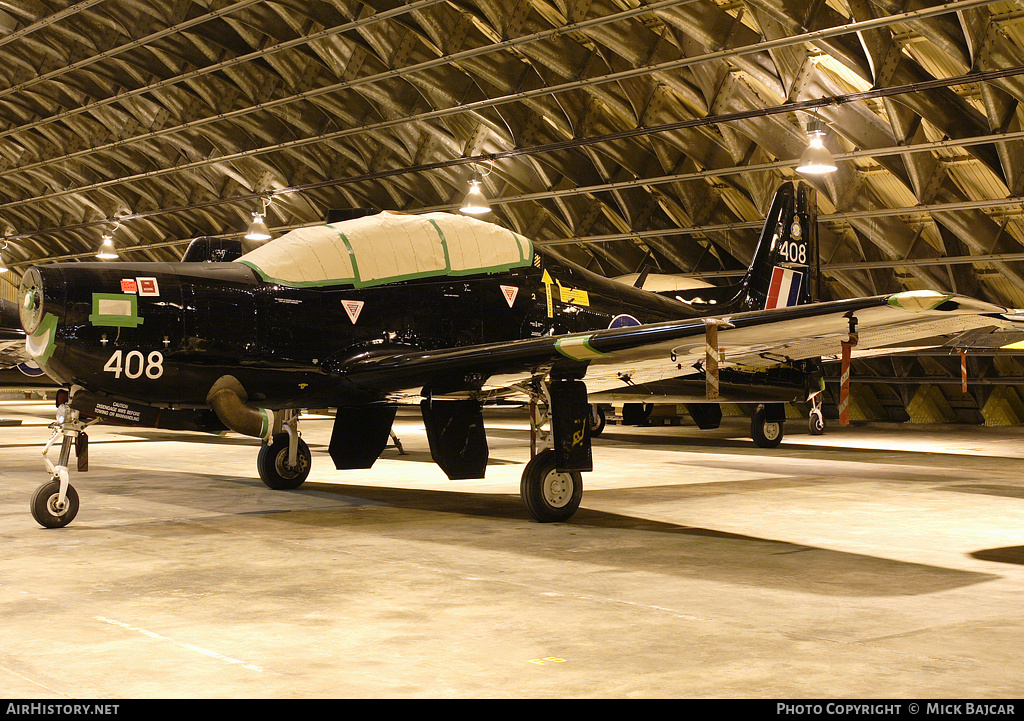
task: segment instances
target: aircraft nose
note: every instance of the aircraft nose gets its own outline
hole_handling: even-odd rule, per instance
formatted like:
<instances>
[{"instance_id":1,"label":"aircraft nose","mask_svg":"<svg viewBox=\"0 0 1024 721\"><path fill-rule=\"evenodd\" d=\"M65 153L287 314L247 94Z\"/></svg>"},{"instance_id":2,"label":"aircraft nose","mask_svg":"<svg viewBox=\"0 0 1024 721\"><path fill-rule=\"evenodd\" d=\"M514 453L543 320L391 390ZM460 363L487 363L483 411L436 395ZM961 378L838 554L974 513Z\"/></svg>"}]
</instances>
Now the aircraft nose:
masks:
<instances>
[{"instance_id":1,"label":"aircraft nose","mask_svg":"<svg viewBox=\"0 0 1024 721\"><path fill-rule=\"evenodd\" d=\"M32 267L24 274L19 290L19 313L22 325L28 335L26 339L26 350L40 366L45 368L57 349L57 325L63 313L64 295L64 281L59 269Z\"/></svg>"}]
</instances>

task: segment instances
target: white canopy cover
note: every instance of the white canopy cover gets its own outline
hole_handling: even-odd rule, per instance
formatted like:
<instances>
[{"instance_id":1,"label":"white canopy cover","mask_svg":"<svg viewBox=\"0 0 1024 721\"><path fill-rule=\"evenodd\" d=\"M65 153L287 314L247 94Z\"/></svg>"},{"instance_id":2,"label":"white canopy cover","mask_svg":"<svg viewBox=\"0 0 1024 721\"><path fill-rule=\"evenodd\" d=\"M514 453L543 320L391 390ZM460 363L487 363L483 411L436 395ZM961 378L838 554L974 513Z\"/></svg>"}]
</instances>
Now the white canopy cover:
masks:
<instances>
[{"instance_id":1,"label":"white canopy cover","mask_svg":"<svg viewBox=\"0 0 1024 721\"><path fill-rule=\"evenodd\" d=\"M441 275L468 275L499 272L510 268L530 265L533 261L533 244L528 238L491 223L470 217L440 212L417 215L385 212L328 225L296 229L244 255L236 261L253 268L264 280L293 287L352 285L357 288Z\"/></svg>"}]
</instances>

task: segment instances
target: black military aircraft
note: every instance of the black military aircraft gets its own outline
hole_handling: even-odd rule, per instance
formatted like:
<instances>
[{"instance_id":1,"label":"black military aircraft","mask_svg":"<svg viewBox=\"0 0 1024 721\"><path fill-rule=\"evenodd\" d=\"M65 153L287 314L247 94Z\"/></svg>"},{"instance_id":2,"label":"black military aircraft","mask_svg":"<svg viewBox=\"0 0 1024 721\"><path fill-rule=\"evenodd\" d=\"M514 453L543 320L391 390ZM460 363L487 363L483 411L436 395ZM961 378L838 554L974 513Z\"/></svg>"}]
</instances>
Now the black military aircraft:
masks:
<instances>
[{"instance_id":1,"label":"black military aircraft","mask_svg":"<svg viewBox=\"0 0 1024 721\"><path fill-rule=\"evenodd\" d=\"M45 527L61 527L72 521L80 505L66 469L73 441L89 423L100 420L176 429L231 430L264 440L256 464L262 482L274 489L297 489L310 473L311 455L297 428L301 408L337 408L329 451L337 469L369 469L388 441L398 402L419 402L433 459L450 479L483 477L488 455L481 405L502 398L531 402L531 420L541 439L522 475L521 497L537 521L563 521L572 516L582 499L581 472L593 470L590 429L592 403L617 401L756 404L753 425L764 437L780 431L782 403L808 400L820 391L816 360L853 343L868 349L1010 323L1005 308L949 294L921 291L839 301L807 303L813 226L805 194L788 182L774 198L746 277L736 286L657 294L630 287L551 257L549 251L517 233L477 219L443 213L411 215L388 212L294 231L245 253L224 240L197 239L181 263L61 263L32 267L23 277L19 299L28 352L49 375L73 388L50 442L62 439L61 458L32 498L33 516Z\"/></svg>"}]
</instances>

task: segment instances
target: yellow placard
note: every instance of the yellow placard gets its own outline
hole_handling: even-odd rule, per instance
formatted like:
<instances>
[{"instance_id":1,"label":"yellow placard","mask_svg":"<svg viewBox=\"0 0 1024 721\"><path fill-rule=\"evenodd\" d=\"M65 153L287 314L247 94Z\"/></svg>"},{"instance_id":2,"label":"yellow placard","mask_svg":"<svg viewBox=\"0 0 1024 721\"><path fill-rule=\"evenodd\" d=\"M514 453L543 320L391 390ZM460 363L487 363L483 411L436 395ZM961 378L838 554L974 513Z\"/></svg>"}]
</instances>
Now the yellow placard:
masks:
<instances>
[{"instance_id":1,"label":"yellow placard","mask_svg":"<svg viewBox=\"0 0 1024 721\"><path fill-rule=\"evenodd\" d=\"M589 294L584 290L565 287L559 284L560 297L562 302L568 304L573 304L581 306L589 306Z\"/></svg>"}]
</instances>

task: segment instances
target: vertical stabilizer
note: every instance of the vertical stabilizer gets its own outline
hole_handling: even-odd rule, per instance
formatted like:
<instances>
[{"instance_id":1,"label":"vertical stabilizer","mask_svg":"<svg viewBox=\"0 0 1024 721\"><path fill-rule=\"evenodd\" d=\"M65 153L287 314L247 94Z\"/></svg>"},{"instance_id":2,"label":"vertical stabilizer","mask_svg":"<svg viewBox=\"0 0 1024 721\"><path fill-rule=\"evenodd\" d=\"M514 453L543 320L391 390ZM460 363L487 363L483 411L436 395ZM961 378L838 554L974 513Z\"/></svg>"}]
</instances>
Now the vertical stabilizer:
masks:
<instances>
[{"instance_id":1,"label":"vertical stabilizer","mask_svg":"<svg viewBox=\"0 0 1024 721\"><path fill-rule=\"evenodd\" d=\"M743 310L760 310L792 306L812 301L813 270L817 267L815 229L812 222L813 214L809 201L814 197L803 183L786 182L777 191L765 220L749 270L742 283Z\"/></svg>"}]
</instances>

